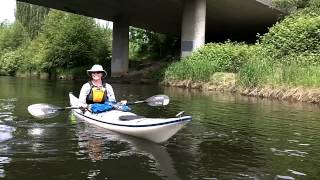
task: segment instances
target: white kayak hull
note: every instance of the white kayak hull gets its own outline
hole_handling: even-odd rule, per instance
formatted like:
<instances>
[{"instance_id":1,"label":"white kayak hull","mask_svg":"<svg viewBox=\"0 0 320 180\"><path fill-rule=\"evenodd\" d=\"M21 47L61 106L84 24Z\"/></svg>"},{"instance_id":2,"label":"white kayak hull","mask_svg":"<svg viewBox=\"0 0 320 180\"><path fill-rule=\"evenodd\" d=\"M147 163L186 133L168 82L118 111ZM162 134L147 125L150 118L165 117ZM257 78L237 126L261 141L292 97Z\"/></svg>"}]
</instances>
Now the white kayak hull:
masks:
<instances>
[{"instance_id":1,"label":"white kayak hull","mask_svg":"<svg viewBox=\"0 0 320 180\"><path fill-rule=\"evenodd\" d=\"M137 117L136 119L128 120L120 120L119 117L122 116L130 116L134 117L136 114L129 112L124 112L116 110L109 111L97 114L92 113L88 111L84 113L79 109L74 109L73 114L78 118L86 121L109 130L141 138L149 140L154 142L159 143L166 141L174 135L186 124L192 120L191 116L185 116L174 118L153 118ZM71 106L78 106L79 102L77 97L70 93L69 95L70 101Z\"/></svg>"}]
</instances>

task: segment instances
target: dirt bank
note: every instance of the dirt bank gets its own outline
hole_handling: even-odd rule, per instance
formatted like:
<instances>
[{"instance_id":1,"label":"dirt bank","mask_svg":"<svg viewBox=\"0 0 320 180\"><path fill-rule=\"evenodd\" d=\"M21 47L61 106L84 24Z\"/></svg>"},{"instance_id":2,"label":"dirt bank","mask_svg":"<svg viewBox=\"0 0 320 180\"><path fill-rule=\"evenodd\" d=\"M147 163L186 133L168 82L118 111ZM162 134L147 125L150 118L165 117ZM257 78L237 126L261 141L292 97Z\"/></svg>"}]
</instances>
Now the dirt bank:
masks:
<instances>
[{"instance_id":1,"label":"dirt bank","mask_svg":"<svg viewBox=\"0 0 320 180\"><path fill-rule=\"evenodd\" d=\"M266 86L247 88L236 84L236 78L235 74L229 73L217 73L210 78L210 82L204 83L199 82L195 82L191 80L178 81L174 80L166 80L160 83L166 86L171 86L185 88L200 89L204 91L220 91L225 92L238 93L242 95L249 96L265 98L269 98L281 100L292 101L306 102L311 103L320 104L320 88L302 87L275 86L269 85L264 85Z\"/></svg>"}]
</instances>

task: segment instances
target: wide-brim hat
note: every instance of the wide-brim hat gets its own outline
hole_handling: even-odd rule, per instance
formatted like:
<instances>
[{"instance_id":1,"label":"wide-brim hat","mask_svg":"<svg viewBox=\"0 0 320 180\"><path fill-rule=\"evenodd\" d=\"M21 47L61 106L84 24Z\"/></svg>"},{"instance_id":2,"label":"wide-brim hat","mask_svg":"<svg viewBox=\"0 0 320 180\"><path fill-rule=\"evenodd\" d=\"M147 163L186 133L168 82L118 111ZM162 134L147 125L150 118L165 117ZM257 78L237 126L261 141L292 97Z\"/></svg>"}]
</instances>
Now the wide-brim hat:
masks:
<instances>
[{"instance_id":1,"label":"wide-brim hat","mask_svg":"<svg viewBox=\"0 0 320 180\"><path fill-rule=\"evenodd\" d=\"M94 72L100 72L104 73L104 76L108 75L107 74L107 72L105 71L101 65L97 64L95 65L93 65L91 69L87 70L87 73L90 77L91 75L91 73Z\"/></svg>"}]
</instances>

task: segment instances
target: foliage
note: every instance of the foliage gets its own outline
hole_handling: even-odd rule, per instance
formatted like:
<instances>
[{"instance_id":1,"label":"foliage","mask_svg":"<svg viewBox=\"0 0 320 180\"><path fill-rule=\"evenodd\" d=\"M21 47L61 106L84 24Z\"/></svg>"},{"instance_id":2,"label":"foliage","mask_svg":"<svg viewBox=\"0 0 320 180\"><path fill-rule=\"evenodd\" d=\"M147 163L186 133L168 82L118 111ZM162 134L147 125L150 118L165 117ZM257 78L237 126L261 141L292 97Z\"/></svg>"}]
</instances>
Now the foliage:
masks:
<instances>
[{"instance_id":1,"label":"foliage","mask_svg":"<svg viewBox=\"0 0 320 180\"><path fill-rule=\"evenodd\" d=\"M276 7L282 10L291 13L289 12L293 12L297 10L297 9L304 8L308 5L310 0L272 0L272 4Z\"/></svg>"},{"instance_id":2,"label":"foliage","mask_svg":"<svg viewBox=\"0 0 320 180\"><path fill-rule=\"evenodd\" d=\"M272 57L265 54L264 58L261 54L249 60L246 65L244 65L239 74L239 83L245 86L250 87L255 87L261 85L278 85L301 86L320 86L320 70L319 72L320 65L311 63L299 64L293 63L289 65L281 63L274 63ZM320 61L320 55L315 56L295 56L291 57L299 60L294 60L301 62Z\"/></svg>"},{"instance_id":3,"label":"foliage","mask_svg":"<svg viewBox=\"0 0 320 180\"><path fill-rule=\"evenodd\" d=\"M38 37L34 39L27 44L26 44L24 48L23 47L24 58L22 62L19 67L19 71L25 72L28 71L40 71L43 63L45 62L46 50L44 46L44 44L39 37Z\"/></svg>"},{"instance_id":4,"label":"foliage","mask_svg":"<svg viewBox=\"0 0 320 180\"><path fill-rule=\"evenodd\" d=\"M48 18L43 28L43 31L40 36L41 40L44 44L44 48L46 52L41 69L48 71L53 68L70 68L82 66L88 66L110 58L110 37L106 37L104 36L109 35L106 30L99 29L92 18L89 18L78 15L56 11L50 11Z\"/></svg>"},{"instance_id":5,"label":"foliage","mask_svg":"<svg viewBox=\"0 0 320 180\"><path fill-rule=\"evenodd\" d=\"M245 44L241 43L234 43L229 41L224 43L207 44L203 47L189 56L183 59L179 62L174 63L166 70L165 75L166 79L177 79L181 80L186 79L191 79L197 81L208 81L213 73L218 72L232 72L237 73L245 62L250 57L254 50L249 46Z\"/></svg>"},{"instance_id":6,"label":"foliage","mask_svg":"<svg viewBox=\"0 0 320 180\"><path fill-rule=\"evenodd\" d=\"M311 12L313 12L309 10L314 10L319 11L320 3L320 1L318 0L272 0L272 4L276 7L285 12L289 13L294 13L297 11L301 10L305 10Z\"/></svg>"},{"instance_id":7,"label":"foliage","mask_svg":"<svg viewBox=\"0 0 320 180\"><path fill-rule=\"evenodd\" d=\"M26 41L28 41L27 35L23 27L19 22L15 22L14 24L2 24L0 28L0 53L6 50L16 50L19 46L23 45Z\"/></svg>"},{"instance_id":8,"label":"foliage","mask_svg":"<svg viewBox=\"0 0 320 180\"><path fill-rule=\"evenodd\" d=\"M169 66L165 73L165 80L170 80L175 79L180 80L191 79L191 80L208 82L215 72L233 72L238 74L237 79L237 83L247 87L254 87L266 85L309 86L313 86L320 87L320 10L319 1L310 0L304 5L306 7L293 13L270 28L268 33L260 37L258 42L254 45L249 45L227 42L223 44L208 44L197 51L190 56Z\"/></svg>"},{"instance_id":9,"label":"foliage","mask_svg":"<svg viewBox=\"0 0 320 180\"><path fill-rule=\"evenodd\" d=\"M98 60L97 63L102 65L108 73L110 76L111 72L111 62L112 36L112 30L110 29L97 26L95 29L97 31L94 31L95 42L95 54Z\"/></svg>"},{"instance_id":10,"label":"foliage","mask_svg":"<svg viewBox=\"0 0 320 180\"><path fill-rule=\"evenodd\" d=\"M47 8L27 3L17 1L15 16L16 17L16 21L19 21L23 26L31 39L35 38L36 36L40 31L43 24L43 22L47 15L49 11L49 8Z\"/></svg>"},{"instance_id":11,"label":"foliage","mask_svg":"<svg viewBox=\"0 0 320 180\"><path fill-rule=\"evenodd\" d=\"M98 26L92 18L85 17L81 16L54 10L51 10L45 20L40 33L31 40L30 41L24 28L18 20L13 24L0 23L0 70L3 74L12 75L17 71L30 71L55 72L59 69L77 68L78 67L87 68L95 63L103 64L105 67L110 66L111 53L111 30Z\"/></svg>"},{"instance_id":12,"label":"foliage","mask_svg":"<svg viewBox=\"0 0 320 180\"><path fill-rule=\"evenodd\" d=\"M178 49L178 45L179 43L178 39L168 36L137 28L131 27L130 26L129 33L129 55L131 59L144 58L160 58L165 56L166 55L171 55L175 54Z\"/></svg>"},{"instance_id":13,"label":"foliage","mask_svg":"<svg viewBox=\"0 0 320 180\"><path fill-rule=\"evenodd\" d=\"M308 54L311 53L320 53L320 16L317 14L312 12L310 13L299 12L287 18L281 22L272 27L268 33L261 38L261 44L269 47L273 48L275 53L275 58L282 60L287 60L287 58L281 58L293 54L298 55L302 53Z\"/></svg>"},{"instance_id":14,"label":"foliage","mask_svg":"<svg viewBox=\"0 0 320 180\"><path fill-rule=\"evenodd\" d=\"M239 76L239 82L246 86L255 86L267 84L278 85L301 86L320 86L320 73L317 69L320 65L320 12L316 5L311 5L311 0L308 7L294 13L272 27L269 32L260 38L260 42L255 46L260 46L261 50L246 63L241 70Z\"/></svg>"},{"instance_id":15,"label":"foliage","mask_svg":"<svg viewBox=\"0 0 320 180\"><path fill-rule=\"evenodd\" d=\"M271 82L279 82L278 72L280 63L274 62L274 58L270 55L271 53L266 49L258 45L253 45L254 50L255 49L254 53L252 53L248 60L242 67L238 74L239 74L238 78L238 82L243 85L249 87L254 87L263 84L267 84Z\"/></svg>"},{"instance_id":16,"label":"foliage","mask_svg":"<svg viewBox=\"0 0 320 180\"><path fill-rule=\"evenodd\" d=\"M23 56L22 49L18 49L14 51L9 51L1 56L0 61L0 75L14 75L14 73L18 70L20 65L24 58Z\"/></svg>"}]
</instances>

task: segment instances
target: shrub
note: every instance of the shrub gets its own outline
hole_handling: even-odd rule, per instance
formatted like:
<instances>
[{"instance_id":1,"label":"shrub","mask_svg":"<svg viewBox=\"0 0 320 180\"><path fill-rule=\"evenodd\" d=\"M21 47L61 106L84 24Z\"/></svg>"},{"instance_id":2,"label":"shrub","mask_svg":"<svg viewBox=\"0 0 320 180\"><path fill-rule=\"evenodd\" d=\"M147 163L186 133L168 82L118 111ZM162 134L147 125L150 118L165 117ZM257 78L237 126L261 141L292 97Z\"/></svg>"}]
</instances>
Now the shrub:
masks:
<instances>
[{"instance_id":1,"label":"shrub","mask_svg":"<svg viewBox=\"0 0 320 180\"><path fill-rule=\"evenodd\" d=\"M86 17L69 13L65 13L60 11L50 11L47 19L43 27L43 31L40 36L40 38L44 46L46 53L44 57L43 55L44 60L42 64L42 69L45 71L49 71L55 68L65 68L65 69L89 65L90 64L97 63L101 60L106 60L110 59L110 55L111 33L105 32L97 27L93 18ZM105 38L106 34L110 37Z\"/></svg>"},{"instance_id":2,"label":"shrub","mask_svg":"<svg viewBox=\"0 0 320 180\"><path fill-rule=\"evenodd\" d=\"M15 75L15 73L19 68L21 66L21 62L22 62L24 58L23 51L22 49L19 49L15 51L10 51L2 55L0 59L0 74L3 75Z\"/></svg>"},{"instance_id":3,"label":"shrub","mask_svg":"<svg viewBox=\"0 0 320 180\"><path fill-rule=\"evenodd\" d=\"M251 46L241 43L233 43L229 41L223 44L221 43L213 43L207 44L189 56L183 59L179 62L174 63L166 70L165 75L165 79L191 79L197 81L209 81L211 75L217 72L230 72L237 73L241 68L254 51Z\"/></svg>"},{"instance_id":4,"label":"shrub","mask_svg":"<svg viewBox=\"0 0 320 180\"><path fill-rule=\"evenodd\" d=\"M288 60L285 56L304 54L315 53L320 53L320 17L317 13L311 12L298 12L272 27L268 33L261 37L261 45L265 46L272 47L275 58L282 60Z\"/></svg>"},{"instance_id":5,"label":"shrub","mask_svg":"<svg viewBox=\"0 0 320 180\"><path fill-rule=\"evenodd\" d=\"M267 85L277 85L300 86L320 86L320 73L319 69L320 65L320 54L307 54L293 55L284 57L280 61L276 61L270 54L266 49L260 47L260 51L254 56L251 57L249 61L245 64L243 66L239 73L239 83L247 87L253 87Z\"/></svg>"},{"instance_id":6,"label":"shrub","mask_svg":"<svg viewBox=\"0 0 320 180\"><path fill-rule=\"evenodd\" d=\"M15 50L21 46L28 41L28 37L22 25L21 25L18 21L13 24L4 24L1 26L0 37L0 52L4 51L5 50Z\"/></svg>"}]
</instances>

